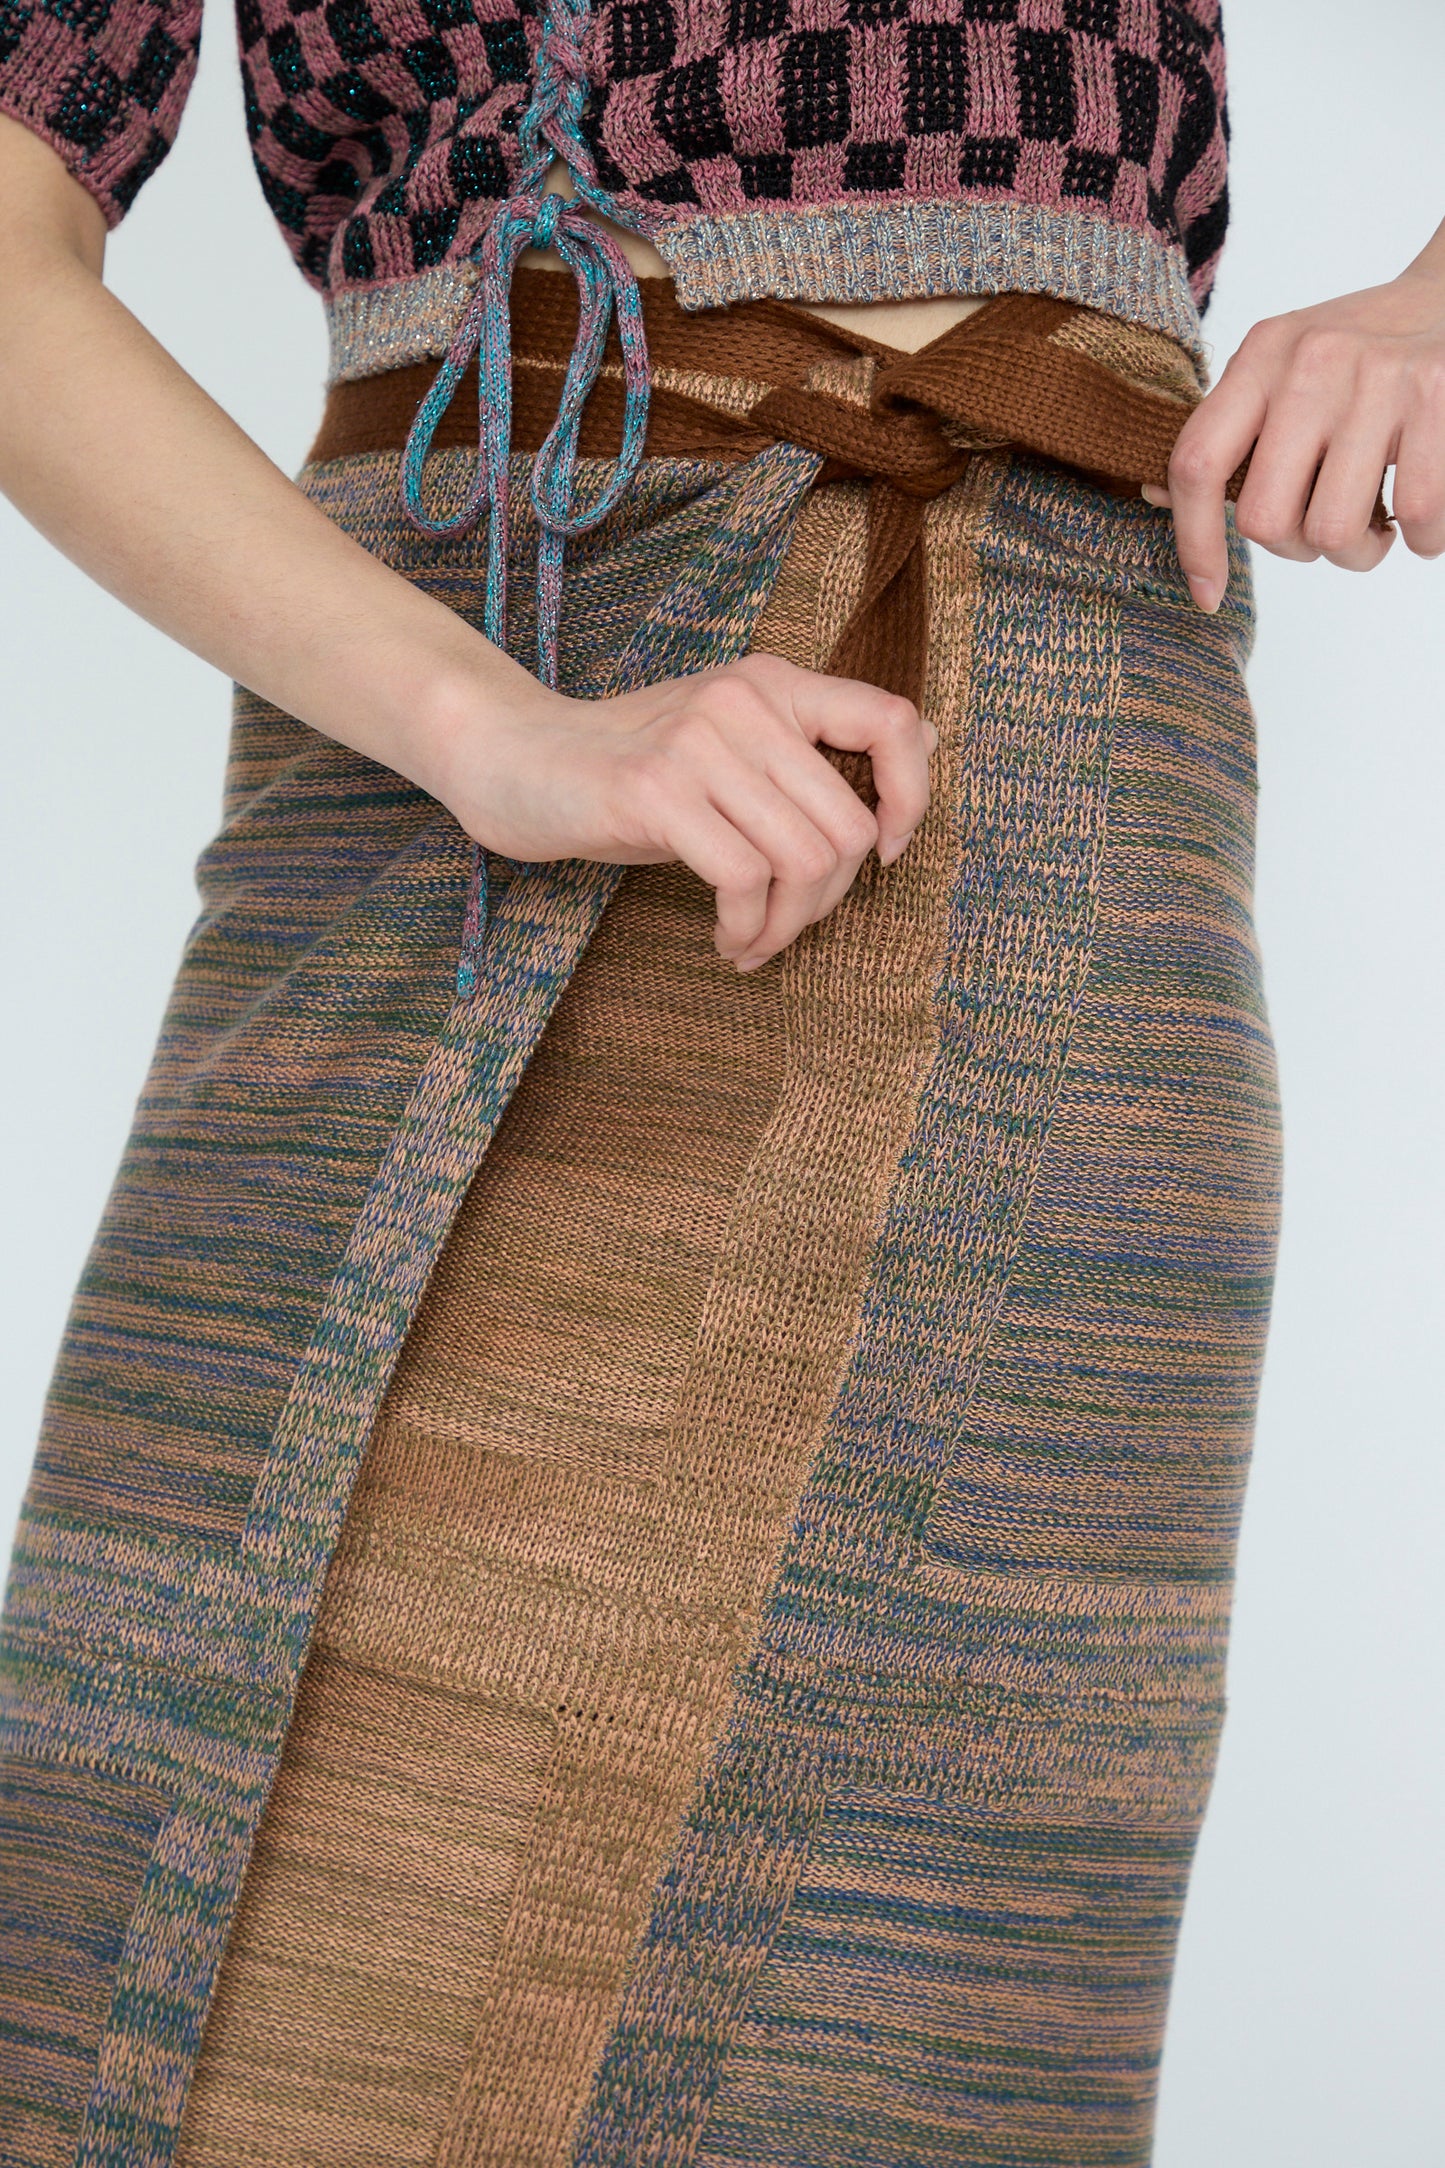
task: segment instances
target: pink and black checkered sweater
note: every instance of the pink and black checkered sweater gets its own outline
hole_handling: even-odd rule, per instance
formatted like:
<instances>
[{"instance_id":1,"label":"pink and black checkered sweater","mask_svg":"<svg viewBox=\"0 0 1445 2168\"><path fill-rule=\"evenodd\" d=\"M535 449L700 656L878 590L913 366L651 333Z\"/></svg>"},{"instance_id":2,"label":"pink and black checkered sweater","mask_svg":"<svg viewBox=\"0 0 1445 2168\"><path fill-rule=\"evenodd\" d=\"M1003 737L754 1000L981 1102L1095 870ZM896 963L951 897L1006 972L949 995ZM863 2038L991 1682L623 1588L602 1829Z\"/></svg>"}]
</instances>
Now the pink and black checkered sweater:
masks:
<instances>
[{"instance_id":1,"label":"pink and black checkered sweater","mask_svg":"<svg viewBox=\"0 0 1445 2168\"><path fill-rule=\"evenodd\" d=\"M765 293L826 301L1012 289L1055 293L1193 339L1224 234L1227 204L1223 50L1218 0L593 0L570 0L589 88L582 123L603 186L671 264L683 302L696 306ZM248 124L263 191L306 276L329 297L343 375L402 357L390 350L368 357L368 296L407 280L449 317L485 223L517 179L517 125L528 97L545 7L528 0L237 0ZM0 106L48 139L116 222L167 153L193 75L200 28L200 0L0 0Z\"/></svg>"}]
</instances>

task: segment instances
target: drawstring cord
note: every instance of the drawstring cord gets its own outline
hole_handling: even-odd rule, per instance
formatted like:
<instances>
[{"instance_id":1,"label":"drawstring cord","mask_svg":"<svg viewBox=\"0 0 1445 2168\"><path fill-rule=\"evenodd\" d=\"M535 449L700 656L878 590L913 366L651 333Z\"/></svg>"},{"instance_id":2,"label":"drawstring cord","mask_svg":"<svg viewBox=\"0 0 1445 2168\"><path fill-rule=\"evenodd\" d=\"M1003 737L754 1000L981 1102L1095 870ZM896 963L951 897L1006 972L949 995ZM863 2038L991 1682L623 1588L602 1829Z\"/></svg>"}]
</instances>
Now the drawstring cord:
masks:
<instances>
[{"instance_id":1,"label":"drawstring cord","mask_svg":"<svg viewBox=\"0 0 1445 2168\"><path fill-rule=\"evenodd\" d=\"M574 273L579 293L579 331L564 377L557 420L533 462L530 494L539 529L537 568L537 674L543 684L556 687L564 557L567 540L596 526L613 510L637 472L643 452L651 384L637 278L619 246L583 209L584 204L639 232L642 224L603 188L580 125L588 84L581 48L590 0L546 0L530 100L517 129L522 171L517 187L492 216L477 252L478 286L407 438L400 467L404 514L417 530L437 538L468 532L488 513L484 632L496 645L506 647L512 390L510 295L515 265L526 248L555 248ZM613 472L585 509L576 502L576 457L582 411L598 376L614 308L622 350L625 392L622 444ZM422 478L436 430L474 356L478 365L479 424L477 465L459 510L436 518L425 507ZM488 913L487 852L475 846L456 981L460 999L475 996ZM555 156L564 160L576 191L570 200L542 186Z\"/></svg>"},{"instance_id":2,"label":"drawstring cord","mask_svg":"<svg viewBox=\"0 0 1445 2168\"><path fill-rule=\"evenodd\" d=\"M478 249L478 287L407 438L400 469L405 516L420 532L440 537L467 532L488 512L485 631L497 645L506 645L512 386L510 291L516 264L525 249L555 247L574 274L579 292L579 330L564 378L558 418L534 461L530 495L540 530L537 569L537 675L548 686L557 685L560 606L566 541L599 524L615 507L637 472L643 453L649 398L648 358L636 276L618 244L585 213L584 203L626 226L642 228L602 187L580 124L588 84L579 43L589 15L588 0L547 0L530 101L517 130L523 168L517 188L492 217ZM622 445L612 474L587 507L576 504L576 457L582 410L598 376L614 308L622 350L625 390ZM438 426L474 356L478 362L479 429L477 466L459 510L436 518L424 507L422 474ZM542 187L555 155L571 171L577 195L570 200Z\"/></svg>"}]
</instances>

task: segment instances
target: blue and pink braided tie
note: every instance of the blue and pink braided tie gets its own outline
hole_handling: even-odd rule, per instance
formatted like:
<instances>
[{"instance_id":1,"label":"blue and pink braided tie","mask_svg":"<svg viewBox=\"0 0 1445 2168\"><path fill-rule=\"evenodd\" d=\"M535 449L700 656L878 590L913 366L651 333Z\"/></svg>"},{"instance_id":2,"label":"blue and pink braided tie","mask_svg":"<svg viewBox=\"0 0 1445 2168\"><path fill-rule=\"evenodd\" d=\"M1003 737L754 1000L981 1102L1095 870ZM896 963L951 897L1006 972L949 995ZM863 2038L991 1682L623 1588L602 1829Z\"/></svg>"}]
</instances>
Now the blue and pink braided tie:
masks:
<instances>
[{"instance_id":1,"label":"blue and pink braided tie","mask_svg":"<svg viewBox=\"0 0 1445 2168\"><path fill-rule=\"evenodd\" d=\"M637 280L619 245L582 209L584 204L638 231L638 220L602 188L580 125L587 84L580 46L589 0L547 0L530 102L519 124L522 179L490 221L477 255L480 276L476 292L408 436L401 463L403 505L410 523L427 534L445 536L468 531L489 513L485 629L490 640L505 646L512 406L510 291L516 264L525 249L555 247L576 277L580 303L579 331L563 382L558 417L534 461L530 493L540 532L537 568L537 675L546 685L557 685L560 606L566 540L597 525L612 511L635 475L643 453L649 398L648 360ZM621 451L610 478L584 509L576 503L576 455L582 410L597 378L615 306L626 382ZM478 357L479 453L475 474L460 509L440 519L426 512L422 475L437 427L474 356ZM572 173L576 194L571 201L542 186L554 157L560 157Z\"/></svg>"},{"instance_id":2,"label":"blue and pink braided tie","mask_svg":"<svg viewBox=\"0 0 1445 2168\"><path fill-rule=\"evenodd\" d=\"M496 645L506 647L512 390L510 295L515 266L525 249L555 247L576 276L580 303L580 327L564 378L557 420L533 462L530 493L539 528L537 568L537 676L549 687L558 683L561 600L566 541L600 523L619 502L642 461L650 389L648 360L637 278L618 244L582 209L584 204L637 231L642 226L602 187L580 124L588 83L580 45L590 0L546 0L530 100L517 129L522 163L519 185L492 217L477 253L480 281L439 372L412 425L401 460L402 500L408 521L421 532L442 537L469 531L488 513L485 632ZM613 308L617 315L625 378L624 435L613 473L587 506L577 505L576 460L582 411L599 373ZM479 430L477 467L460 509L439 519L427 513L422 478L437 427L474 356L478 359ZM464 1000L476 994L488 906L487 852L475 847L456 987ZM542 185L555 156L568 165L576 191L571 201Z\"/></svg>"}]
</instances>

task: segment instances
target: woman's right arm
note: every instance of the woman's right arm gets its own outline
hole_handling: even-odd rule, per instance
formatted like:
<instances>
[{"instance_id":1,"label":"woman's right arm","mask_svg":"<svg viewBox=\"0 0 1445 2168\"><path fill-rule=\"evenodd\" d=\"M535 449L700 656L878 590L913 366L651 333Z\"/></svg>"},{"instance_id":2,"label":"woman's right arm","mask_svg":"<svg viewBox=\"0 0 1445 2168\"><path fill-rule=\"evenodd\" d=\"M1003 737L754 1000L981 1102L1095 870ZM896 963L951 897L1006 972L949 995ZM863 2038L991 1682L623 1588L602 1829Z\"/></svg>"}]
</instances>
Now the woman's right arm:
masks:
<instances>
[{"instance_id":1,"label":"woman's right arm","mask_svg":"<svg viewBox=\"0 0 1445 2168\"><path fill-rule=\"evenodd\" d=\"M887 862L901 851L926 806L930 728L899 698L761 656L603 702L580 702L549 691L451 611L381 563L331 522L180 368L102 283L105 219L94 201L45 142L0 113L0 489L68 556L149 621L275 705L432 792L479 842L522 861L578 856L628 864L684 860L718 892L718 949L744 969L763 962L842 898L870 847ZM880 803L874 816L817 749L820 743L870 754Z\"/></svg>"}]
</instances>

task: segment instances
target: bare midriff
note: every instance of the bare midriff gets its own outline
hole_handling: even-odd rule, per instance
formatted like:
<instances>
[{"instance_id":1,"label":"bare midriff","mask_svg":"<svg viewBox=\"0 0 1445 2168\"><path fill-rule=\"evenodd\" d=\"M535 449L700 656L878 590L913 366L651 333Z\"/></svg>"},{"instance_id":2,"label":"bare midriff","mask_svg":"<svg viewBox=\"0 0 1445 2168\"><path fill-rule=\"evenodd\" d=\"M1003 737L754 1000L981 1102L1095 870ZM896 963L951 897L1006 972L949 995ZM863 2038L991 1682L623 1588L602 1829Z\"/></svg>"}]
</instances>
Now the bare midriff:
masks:
<instances>
[{"instance_id":1,"label":"bare midriff","mask_svg":"<svg viewBox=\"0 0 1445 2168\"><path fill-rule=\"evenodd\" d=\"M944 295L912 300L885 300L863 303L806 302L795 304L818 316L864 334L902 351L915 352L981 306L985 296ZM598 222L616 241L640 278L672 278L670 267L650 242L594 212ZM527 250L520 259L522 267L548 269L567 269L557 251ZM546 188L570 197L574 192L571 173L557 160L547 175Z\"/></svg>"}]
</instances>

